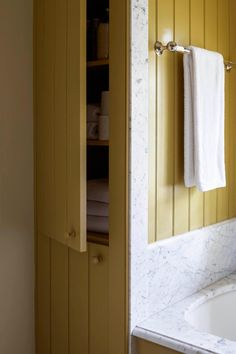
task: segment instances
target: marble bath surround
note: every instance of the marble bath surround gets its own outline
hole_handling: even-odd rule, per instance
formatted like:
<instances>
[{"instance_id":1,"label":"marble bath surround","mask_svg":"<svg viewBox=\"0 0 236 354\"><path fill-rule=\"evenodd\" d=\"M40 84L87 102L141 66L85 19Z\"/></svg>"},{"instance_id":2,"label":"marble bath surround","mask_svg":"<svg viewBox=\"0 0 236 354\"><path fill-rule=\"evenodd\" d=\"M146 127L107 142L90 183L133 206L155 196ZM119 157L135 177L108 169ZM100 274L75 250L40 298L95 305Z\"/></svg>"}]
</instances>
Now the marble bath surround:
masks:
<instances>
[{"instance_id":1,"label":"marble bath surround","mask_svg":"<svg viewBox=\"0 0 236 354\"><path fill-rule=\"evenodd\" d=\"M148 244L148 115L148 24L148 0L131 0L131 71L130 83L131 87L130 106L130 194L130 227L129 254L130 314L130 333L140 330L140 324L165 309L188 297L209 285L223 278L236 271L236 219L201 229L152 244ZM135 353L135 341L131 341L132 353ZM167 41L173 39L167 37Z\"/></svg>"},{"instance_id":2,"label":"marble bath surround","mask_svg":"<svg viewBox=\"0 0 236 354\"><path fill-rule=\"evenodd\" d=\"M137 326L133 332L134 336L168 347L174 350L189 354L217 353L218 354L236 354L236 342L194 329L185 319L186 312L193 310L208 300L222 294L232 291L236 291L236 273L234 273L191 296L168 308L156 314ZM235 306L231 311L236 311Z\"/></svg>"},{"instance_id":3,"label":"marble bath surround","mask_svg":"<svg viewBox=\"0 0 236 354\"><path fill-rule=\"evenodd\" d=\"M130 150L130 216L129 273L130 295L130 333L141 322L154 314L191 295L214 282L236 271L236 218L225 222L171 238L166 241L148 244L148 93L148 0L131 0L131 68L130 125L130 139L131 143Z\"/></svg>"},{"instance_id":4,"label":"marble bath surround","mask_svg":"<svg viewBox=\"0 0 236 354\"><path fill-rule=\"evenodd\" d=\"M204 288L236 271L236 218L229 221L220 223L194 231L146 246L141 253L136 253L135 261L136 268L131 269L132 273L131 279L132 281L131 301L132 309L131 318L133 321L134 327L151 316L182 300ZM134 275L136 280L134 283Z\"/></svg>"}]
</instances>

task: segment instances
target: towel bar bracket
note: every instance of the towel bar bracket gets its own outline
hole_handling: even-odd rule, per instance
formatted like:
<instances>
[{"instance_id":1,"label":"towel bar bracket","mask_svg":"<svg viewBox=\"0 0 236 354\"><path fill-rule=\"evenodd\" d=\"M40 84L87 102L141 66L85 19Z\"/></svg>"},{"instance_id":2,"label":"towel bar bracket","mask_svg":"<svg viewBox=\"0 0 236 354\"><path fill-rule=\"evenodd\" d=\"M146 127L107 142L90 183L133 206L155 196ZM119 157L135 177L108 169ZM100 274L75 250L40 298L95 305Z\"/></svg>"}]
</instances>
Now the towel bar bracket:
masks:
<instances>
[{"instance_id":1,"label":"towel bar bracket","mask_svg":"<svg viewBox=\"0 0 236 354\"><path fill-rule=\"evenodd\" d=\"M186 48L187 47L177 45L177 43L173 41L168 42L166 46L165 46L161 43L163 42L157 41L154 46L155 51L158 56L160 56L165 52L163 51L167 50L171 52L177 52L190 54L190 49Z\"/></svg>"},{"instance_id":2,"label":"towel bar bracket","mask_svg":"<svg viewBox=\"0 0 236 354\"><path fill-rule=\"evenodd\" d=\"M163 55L164 51L176 52L184 54L190 54L191 52L191 50L190 49L183 46L179 45L174 41L171 41L166 44L168 45L163 45L163 43L159 41L157 41L154 45L154 49L157 56L159 56ZM225 68L227 72L231 71L231 70L236 63L234 62L229 61L225 61Z\"/></svg>"}]
</instances>

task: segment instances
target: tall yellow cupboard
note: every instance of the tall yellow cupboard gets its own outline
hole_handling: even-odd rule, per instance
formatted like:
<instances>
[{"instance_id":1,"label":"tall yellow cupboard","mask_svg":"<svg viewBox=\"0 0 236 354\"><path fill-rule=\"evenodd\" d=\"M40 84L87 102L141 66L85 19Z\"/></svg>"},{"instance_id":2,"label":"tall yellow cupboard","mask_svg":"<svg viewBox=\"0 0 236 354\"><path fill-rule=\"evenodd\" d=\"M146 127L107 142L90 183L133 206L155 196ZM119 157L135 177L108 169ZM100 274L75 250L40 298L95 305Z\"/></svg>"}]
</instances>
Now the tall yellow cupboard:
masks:
<instances>
[{"instance_id":1,"label":"tall yellow cupboard","mask_svg":"<svg viewBox=\"0 0 236 354\"><path fill-rule=\"evenodd\" d=\"M35 16L34 31L35 46L34 65L35 109L35 181L36 219L36 350L38 354L122 354L128 351L127 268L127 170L128 143L127 139L128 75L128 5L125 0L110 0L109 7L110 12L109 73L110 105L109 178L110 207L109 212L109 244L101 237L87 235L86 220L86 93L86 0L35 0Z\"/></svg>"}]
</instances>

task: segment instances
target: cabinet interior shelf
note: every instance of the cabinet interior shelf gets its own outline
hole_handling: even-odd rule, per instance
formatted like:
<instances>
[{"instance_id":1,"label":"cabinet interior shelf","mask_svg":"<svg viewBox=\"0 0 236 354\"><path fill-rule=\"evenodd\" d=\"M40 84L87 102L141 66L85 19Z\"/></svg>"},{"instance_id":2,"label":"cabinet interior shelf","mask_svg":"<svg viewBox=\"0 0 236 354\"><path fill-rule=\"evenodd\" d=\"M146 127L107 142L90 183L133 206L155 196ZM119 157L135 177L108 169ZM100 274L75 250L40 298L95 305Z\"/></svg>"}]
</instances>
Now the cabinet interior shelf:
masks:
<instances>
[{"instance_id":1,"label":"cabinet interior shelf","mask_svg":"<svg viewBox=\"0 0 236 354\"><path fill-rule=\"evenodd\" d=\"M90 61L87 62L87 66L88 68L102 66L109 65L109 59L98 59L100 60Z\"/></svg>"},{"instance_id":2,"label":"cabinet interior shelf","mask_svg":"<svg viewBox=\"0 0 236 354\"><path fill-rule=\"evenodd\" d=\"M107 140L87 140L87 145L90 146L109 146L109 141Z\"/></svg>"},{"instance_id":3,"label":"cabinet interior shelf","mask_svg":"<svg viewBox=\"0 0 236 354\"><path fill-rule=\"evenodd\" d=\"M109 234L105 234L92 232L88 231L87 234L87 241L91 243L101 244L102 245L109 246Z\"/></svg>"}]
</instances>

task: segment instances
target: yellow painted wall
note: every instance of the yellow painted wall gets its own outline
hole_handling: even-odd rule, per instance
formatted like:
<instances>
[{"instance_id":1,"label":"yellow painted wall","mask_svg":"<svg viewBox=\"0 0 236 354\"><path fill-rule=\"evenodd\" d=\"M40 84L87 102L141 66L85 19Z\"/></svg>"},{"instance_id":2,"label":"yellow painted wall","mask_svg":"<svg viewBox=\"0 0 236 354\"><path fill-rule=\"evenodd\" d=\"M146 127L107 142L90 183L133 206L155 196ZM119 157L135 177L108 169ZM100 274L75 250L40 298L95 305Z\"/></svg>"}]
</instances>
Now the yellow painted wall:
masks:
<instances>
[{"instance_id":1,"label":"yellow painted wall","mask_svg":"<svg viewBox=\"0 0 236 354\"><path fill-rule=\"evenodd\" d=\"M196 188L185 188L183 179L184 167L184 133L184 115L183 58L182 54L165 52L163 56L157 58L153 50L153 45L157 39L164 43L173 40L182 45L193 45L220 52L227 59L236 60L236 45L235 40L236 28L233 16L236 11L236 3L232 0L149 0L149 57L150 61L149 70L149 114L150 120L149 139L150 143L149 184L149 238L151 242L163 239L234 217L236 213L236 145L234 136L236 121L236 68L226 75L226 90L225 101L226 105L225 124L225 139L227 187L204 193L199 192Z\"/></svg>"}]
</instances>

